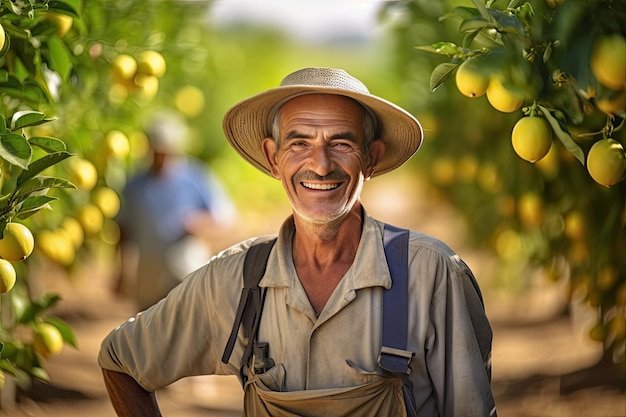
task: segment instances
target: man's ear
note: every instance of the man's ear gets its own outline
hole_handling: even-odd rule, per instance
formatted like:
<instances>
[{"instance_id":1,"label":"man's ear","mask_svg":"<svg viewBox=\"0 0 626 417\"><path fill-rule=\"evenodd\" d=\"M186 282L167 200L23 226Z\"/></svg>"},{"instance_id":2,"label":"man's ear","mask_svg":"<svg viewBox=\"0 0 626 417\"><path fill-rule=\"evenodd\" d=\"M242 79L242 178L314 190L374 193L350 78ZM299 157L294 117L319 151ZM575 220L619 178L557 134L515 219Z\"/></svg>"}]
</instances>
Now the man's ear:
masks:
<instances>
[{"instance_id":1,"label":"man's ear","mask_svg":"<svg viewBox=\"0 0 626 417\"><path fill-rule=\"evenodd\" d=\"M269 165L271 174L274 177L278 179L280 178L276 159L277 151L276 147L276 143L273 138L265 138L262 143L263 151L266 159Z\"/></svg>"},{"instance_id":2,"label":"man's ear","mask_svg":"<svg viewBox=\"0 0 626 417\"><path fill-rule=\"evenodd\" d=\"M383 141L379 139L375 139L370 146L368 154L368 160L369 162L364 173L366 180L369 180L374 173L376 167L382 158L384 154L385 150L385 145Z\"/></svg>"}]
</instances>

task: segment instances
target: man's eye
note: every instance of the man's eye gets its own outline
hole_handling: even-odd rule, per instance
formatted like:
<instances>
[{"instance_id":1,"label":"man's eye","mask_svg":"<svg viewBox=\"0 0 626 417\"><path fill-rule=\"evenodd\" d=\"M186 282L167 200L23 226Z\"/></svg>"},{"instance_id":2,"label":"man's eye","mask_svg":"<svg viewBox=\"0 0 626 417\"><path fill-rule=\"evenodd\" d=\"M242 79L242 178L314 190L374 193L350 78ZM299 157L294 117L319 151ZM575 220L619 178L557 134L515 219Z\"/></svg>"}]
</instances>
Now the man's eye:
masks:
<instances>
[{"instance_id":1,"label":"man's eye","mask_svg":"<svg viewBox=\"0 0 626 417\"><path fill-rule=\"evenodd\" d=\"M352 147L353 146L349 143L345 142L336 142L331 145L331 146L337 149L351 149Z\"/></svg>"}]
</instances>

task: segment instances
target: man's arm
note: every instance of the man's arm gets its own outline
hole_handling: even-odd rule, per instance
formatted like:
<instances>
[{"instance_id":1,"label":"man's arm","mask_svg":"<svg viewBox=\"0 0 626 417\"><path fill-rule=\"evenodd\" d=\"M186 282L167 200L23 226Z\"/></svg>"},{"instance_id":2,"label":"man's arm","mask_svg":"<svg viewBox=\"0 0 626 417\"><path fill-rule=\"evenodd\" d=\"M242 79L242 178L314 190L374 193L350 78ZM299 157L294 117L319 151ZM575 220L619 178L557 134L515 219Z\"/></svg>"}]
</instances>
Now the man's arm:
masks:
<instances>
[{"instance_id":1,"label":"man's arm","mask_svg":"<svg viewBox=\"0 0 626 417\"><path fill-rule=\"evenodd\" d=\"M102 369L104 382L113 407L119 417L161 417L155 394L144 389L130 376L123 373Z\"/></svg>"}]
</instances>

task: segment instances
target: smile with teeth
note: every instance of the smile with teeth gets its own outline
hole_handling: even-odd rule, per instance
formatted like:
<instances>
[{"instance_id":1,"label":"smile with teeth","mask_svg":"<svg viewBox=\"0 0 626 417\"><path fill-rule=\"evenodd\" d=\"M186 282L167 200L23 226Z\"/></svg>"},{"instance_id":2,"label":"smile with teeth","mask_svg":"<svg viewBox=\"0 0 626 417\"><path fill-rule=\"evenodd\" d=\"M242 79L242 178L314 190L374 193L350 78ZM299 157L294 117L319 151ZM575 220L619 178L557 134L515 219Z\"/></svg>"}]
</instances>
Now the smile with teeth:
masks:
<instances>
[{"instance_id":1,"label":"smile with teeth","mask_svg":"<svg viewBox=\"0 0 626 417\"><path fill-rule=\"evenodd\" d=\"M310 189L319 190L332 190L338 188L340 184L338 183L334 183L330 184L326 183L324 184L316 183L302 182L301 184L305 187Z\"/></svg>"}]
</instances>

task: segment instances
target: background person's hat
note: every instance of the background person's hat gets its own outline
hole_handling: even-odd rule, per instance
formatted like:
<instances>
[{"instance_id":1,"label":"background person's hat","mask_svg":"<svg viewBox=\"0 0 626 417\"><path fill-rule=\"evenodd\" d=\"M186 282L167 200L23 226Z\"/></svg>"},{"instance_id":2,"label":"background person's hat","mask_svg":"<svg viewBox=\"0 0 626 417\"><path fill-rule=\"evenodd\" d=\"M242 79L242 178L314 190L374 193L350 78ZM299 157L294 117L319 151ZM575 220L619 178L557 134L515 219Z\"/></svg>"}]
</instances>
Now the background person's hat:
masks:
<instances>
[{"instance_id":1,"label":"background person's hat","mask_svg":"<svg viewBox=\"0 0 626 417\"><path fill-rule=\"evenodd\" d=\"M398 167L408 160L418 149L422 141L422 129L417 119L402 108L384 99L372 95L363 83L342 70L329 68L306 68L290 74L282 80L280 86L266 91L239 102L226 112L223 121L223 128L229 142L243 158L265 173L271 175L261 144L264 138L271 137L271 129L272 119L277 109L289 99L305 94L319 93L340 95L352 98L363 104L377 117L377 138L382 139L385 144L385 152L373 175L374 176L388 172Z\"/></svg>"},{"instance_id":2,"label":"background person's hat","mask_svg":"<svg viewBox=\"0 0 626 417\"><path fill-rule=\"evenodd\" d=\"M186 154L189 138L189 128L182 116L174 111L166 110L160 110L151 114L144 128L147 137L150 145L156 152L168 155L182 155Z\"/></svg>"}]
</instances>

